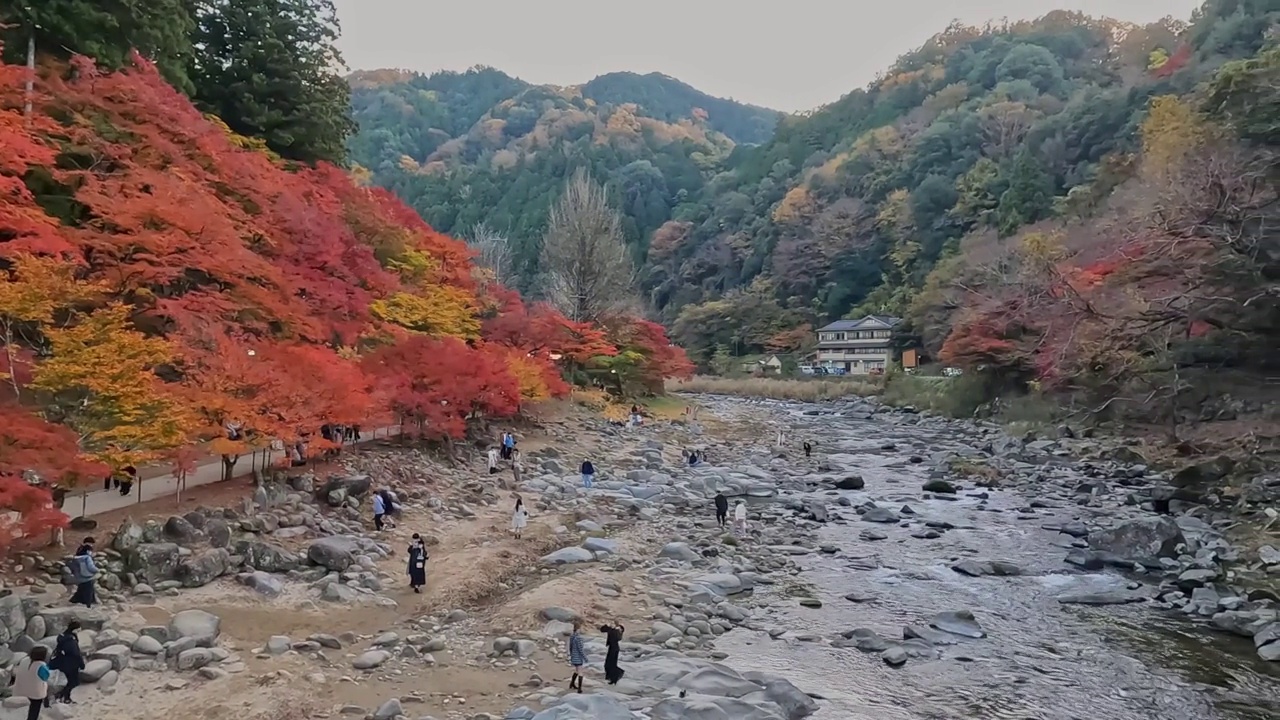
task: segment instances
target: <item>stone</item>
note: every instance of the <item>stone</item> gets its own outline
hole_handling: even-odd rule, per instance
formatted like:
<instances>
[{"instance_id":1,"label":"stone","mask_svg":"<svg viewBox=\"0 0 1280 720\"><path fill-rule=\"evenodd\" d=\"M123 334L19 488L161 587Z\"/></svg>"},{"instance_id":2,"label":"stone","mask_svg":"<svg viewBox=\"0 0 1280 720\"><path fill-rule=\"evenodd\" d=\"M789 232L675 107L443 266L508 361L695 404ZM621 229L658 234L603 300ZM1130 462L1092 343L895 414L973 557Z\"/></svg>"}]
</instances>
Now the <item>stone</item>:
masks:
<instances>
[{"instance_id":1,"label":"stone","mask_svg":"<svg viewBox=\"0 0 1280 720\"><path fill-rule=\"evenodd\" d=\"M1063 594L1057 597L1057 601L1062 604L1077 604L1098 606L1111 605L1120 605L1141 602L1145 601L1144 597L1121 591L1111 591L1107 592Z\"/></svg>"},{"instance_id":2,"label":"stone","mask_svg":"<svg viewBox=\"0 0 1280 720\"><path fill-rule=\"evenodd\" d=\"M269 573L283 573L296 569L300 563L294 555L276 546L260 541L243 541L237 544L236 553L244 557L244 564L252 569Z\"/></svg>"},{"instance_id":3,"label":"stone","mask_svg":"<svg viewBox=\"0 0 1280 720\"><path fill-rule=\"evenodd\" d=\"M555 705L535 714L508 714L506 720L635 720L636 716L617 699L603 694L592 693L590 694L573 694L559 700ZM655 716L651 716L651 720L661 720Z\"/></svg>"},{"instance_id":4,"label":"stone","mask_svg":"<svg viewBox=\"0 0 1280 720\"><path fill-rule=\"evenodd\" d=\"M316 540L308 547L307 556L312 563L337 572L345 572L354 564L356 555L360 553L360 547L354 538L347 536L330 536Z\"/></svg>"},{"instance_id":5,"label":"stone","mask_svg":"<svg viewBox=\"0 0 1280 720\"><path fill-rule=\"evenodd\" d=\"M390 652L383 650L369 650L357 657L352 664L353 668L360 670L371 670L379 667L393 656Z\"/></svg>"},{"instance_id":6,"label":"stone","mask_svg":"<svg viewBox=\"0 0 1280 720\"><path fill-rule=\"evenodd\" d=\"M214 645L220 634L220 618L212 613L197 609L190 609L181 611L172 616L168 628L168 635L171 640L191 639L197 647L210 647Z\"/></svg>"},{"instance_id":7,"label":"stone","mask_svg":"<svg viewBox=\"0 0 1280 720\"><path fill-rule=\"evenodd\" d=\"M557 566L595 561L595 556L593 552L583 547L566 547L548 554L544 556L540 559L540 563L545 566Z\"/></svg>"},{"instance_id":8,"label":"stone","mask_svg":"<svg viewBox=\"0 0 1280 720\"><path fill-rule=\"evenodd\" d=\"M281 655L289 651L292 646L291 640L286 636L277 635L269 638L265 646L265 651L271 655Z\"/></svg>"},{"instance_id":9,"label":"stone","mask_svg":"<svg viewBox=\"0 0 1280 720\"><path fill-rule=\"evenodd\" d=\"M1111 554L1119 558L1136 562L1165 557L1172 558L1178 555L1177 546L1186 542L1180 527L1173 519L1164 516L1140 518L1122 522L1109 528L1094 531L1089 534L1089 549Z\"/></svg>"},{"instance_id":10,"label":"stone","mask_svg":"<svg viewBox=\"0 0 1280 720\"><path fill-rule=\"evenodd\" d=\"M864 652L882 652L889 647L889 642L873 630L866 628L857 628L843 634L843 639L848 640L853 647Z\"/></svg>"},{"instance_id":11,"label":"stone","mask_svg":"<svg viewBox=\"0 0 1280 720\"><path fill-rule=\"evenodd\" d=\"M835 482L835 488L842 490L862 490L865 486L865 482L863 478L855 475L851 475L840 479Z\"/></svg>"},{"instance_id":12,"label":"stone","mask_svg":"<svg viewBox=\"0 0 1280 720\"><path fill-rule=\"evenodd\" d=\"M205 647L197 647L184 650L178 653L176 661L177 669L181 671L197 670L214 662L214 656L210 649Z\"/></svg>"},{"instance_id":13,"label":"stone","mask_svg":"<svg viewBox=\"0 0 1280 720\"><path fill-rule=\"evenodd\" d=\"M598 554L617 554L619 547L617 541L604 538L587 537L582 544L582 548Z\"/></svg>"},{"instance_id":14,"label":"stone","mask_svg":"<svg viewBox=\"0 0 1280 720\"><path fill-rule=\"evenodd\" d=\"M1000 561L963 560L951 566L952 571L972 577L995 576L1016 576L1021 574L1021 568L1011 563Z\"/></svg>"},{"instance_id":15,"label":"stone","mask_svg":"<svg viewBox=\"0 0 1280 720\"><path fill-rule=\"evenodd\" d=\"M888 665L895 667L905 664L908 658L906 651L902 646L893 646L884 650L881 655L882 660Z\"/></svg>"},{"instance_id":16,"label":"stone","mask_svg":"<svg viewBox=\"0 0 1280 720\"><path fill-rule=\"evenodd\" d=\"M760 690L761 687L727 666L711 663L683 676L676 682L675 687L693 694L710 695L738 698Z\"/></svg>"},{"instance_id":17,"label":"stone","mask_svg":"<svg viewBox=\"0 0 1280 720\"><path fill-rule=\"evenodd\" d=\"M927 492L950 494L956 494L957 488L951 483L941 479L931 479L923 484L922 489Z\"/></svg>"},{"instance_id":18,"label":"stone","mask_svg":"<svg viewBox=\"0 0 1280 720\"><path fill-rule=\"evenodd\" d=\"M80 679L82 683L96 683L113 670L113 665L111 660L105 659L94 659L86 662L85 666L80 672Z\"/></svg>"},{"instance_id":19,"label":"stone","mask_svg":"<svg viewBox=\"0 0 1280 720\"><path fill-rule=\"evenodd\" d=\"M166 538L183 545L192 544L199 539L200 533L185 517L171 516L164 522L163 533Z\"/></svg>"},{"instance_id":20,"label":"stone","mask_svg":"<svg viewBox=\"0 0 1280 720\"><path fill-rule=\"evenodd\" d=\"M205 550L196 552L182 559L177 566L174 573L174 579L182 583L183 587L190 588L201 587L210 583L231 569L231 562L230 555L225 548L210 548Z\"/></svg>"},{"instance_id":21,"label":"stone","mask_svg":"<svg viewBox=\"0 0 1280 720\"><path fill-rule=\"evenodd\" d=\"M142 635L137 638L132 645L132 651L138 654L152 656L159 655L163 650L163 646L160 641L153 637Z\"/></svg>"},{"instance_id":22,"label":"stone","mask_svg":"<svg viewBox=\"0 0 1280 720\"><path fill-rule=\"evenodd\" d=\"M282 594L284 589L283 583L279 578L262 571L255 571L250 573L244 573L237 576L237 581L267 597L276 597Z\"/></svg>"},{"instance_id":23,"label":"stone","mask_svg":"<svg viewBox=\"0 0 1280 720\"><path fill-rule=\"evenodd\" d=\"M861 516L864 521L886 524L899 522L900 518L898 514L892 510L880 507L872 507Z\"/></svg>"},{"instance_id":24,"label":"stone","mask_svg":"<svg viewBox=\"0 0 1280 720\"><path fill-rule=\"evenodd\" d=\"M931 627L953 634L971 638L984 638L986 634L970 610L959 610L940 613L934 616L930 623Z\"/></svg>"},{"instance_id":25,"label":"stone","mask_svg":"<svg viewBox=\"0 0 1280 720\"><path fill-rule=\"evenodd\" d=\"M659 551L659 557L668 558L686 562L696 562L702 557L685 542L672 542L667 544Z\"/></svg>"},{"instance_id":26,"label":"stone","mask_svg":"<svg viewBox=\"0 0 1280 720\"><path fill-rule=\"evenodd\" d=\"M131 649L128 645L120 644L115 644L94 651L88 655L90 659L104 659L110 661L114 670L119 671L123 670L128 666L131 655Z\"/></svg>"},{"instance_id":27,"label":"stone","mask_svg":"<svg viewBox=\"0 0 1280 720\"><path fill-rule=\"evenodd\" d=\"M154 585L174 578L181 557L179 545L173 543L143 543L136 546L124 554L126 570L132 573L141 582Z\"/></svg>"},{"instance_id":28,"label":"stone","mask_svg":"<svg viewBox=\"0 0 1280 720\"><path fill-rule=\"evenodd\" d=\"M393 698L386 701L378 707L373 714L374 720L394 720L405 713L399 698Z\"/></svg>"}]
</instances>

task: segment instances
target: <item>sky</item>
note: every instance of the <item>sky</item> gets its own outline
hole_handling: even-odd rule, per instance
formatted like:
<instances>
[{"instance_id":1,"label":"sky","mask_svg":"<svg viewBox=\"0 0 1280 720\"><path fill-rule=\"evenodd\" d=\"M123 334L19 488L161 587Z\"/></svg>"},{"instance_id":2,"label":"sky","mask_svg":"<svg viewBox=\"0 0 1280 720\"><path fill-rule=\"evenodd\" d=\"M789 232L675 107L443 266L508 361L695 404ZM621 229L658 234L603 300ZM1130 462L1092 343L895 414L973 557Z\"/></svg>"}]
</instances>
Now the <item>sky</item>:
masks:
<instances>
[{"instance_id":1,"label":"sky","mask_svg":"<svg viewBox=\"0 0 1280 720\"><path fill-rule=\"evenodd\" d=\"M998 18L1023 19L1037 17L1055 9L1075 10L1136 22L1149 22L1170 14L1185 20L1204 0L784 0L540 0L335 0L343 32L339 45L351 69L400 68L428 72L488 65L536 84L578 85L608 71L663 72L710 94L791 112L812 109L865 85L903 53L915 48L956 19L976 25Z\"/></svg>"}]
</instances>

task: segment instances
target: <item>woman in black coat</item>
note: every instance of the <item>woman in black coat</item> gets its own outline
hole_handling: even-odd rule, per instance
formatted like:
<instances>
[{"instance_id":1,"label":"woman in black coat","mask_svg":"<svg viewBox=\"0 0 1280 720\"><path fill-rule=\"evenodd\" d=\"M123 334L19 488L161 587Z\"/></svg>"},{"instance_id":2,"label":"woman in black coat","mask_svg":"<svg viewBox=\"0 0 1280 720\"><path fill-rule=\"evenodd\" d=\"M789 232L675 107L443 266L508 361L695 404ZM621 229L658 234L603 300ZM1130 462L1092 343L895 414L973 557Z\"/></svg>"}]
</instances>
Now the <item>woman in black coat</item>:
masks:
<instances>
[{"instance_id":1,"label":"woman in black coat","mask_svg":"<svg viewBox=\"0 0 1280 720\"><path fill-rule=\"evenodd\" d=\"M623 676L625 671L620 668L618 664L620 649L620 644L625 628L619 622L615 625L602 625L599 630L606 635L606 642L607 650L604 665L604 669L607 682L611 685L616 684Z\"/></svg>"},{"instance_id":2,"label":"woman in black coat","mask_svg":"<svg viewBox=\"0 0 1280 720\"><path fill-rule=\"evenodd\" d=\"M408 551L409 558L408 573L410 580L410 586L415 593L420 593L422 588L425 584L425 562L428 556L425 547L425 543L416 532Z\"/></svg>"},{"instance_id":3,"label":"woman in black coat","mask_svg":"<svg viewBox=\"0 0 1280 720\"><path fill-rule=\"evenodd\" d=\"M62 634L58 635L53 657L49 664L50 668L61 672L67 677L67 684L58 694L56 698L60 703L72 703L71 693L80 683L80 673L85 667L85 661L79 644L77 632L82 628L80 622L76 620L71 620Z\"/></svg>"}]
</instances>

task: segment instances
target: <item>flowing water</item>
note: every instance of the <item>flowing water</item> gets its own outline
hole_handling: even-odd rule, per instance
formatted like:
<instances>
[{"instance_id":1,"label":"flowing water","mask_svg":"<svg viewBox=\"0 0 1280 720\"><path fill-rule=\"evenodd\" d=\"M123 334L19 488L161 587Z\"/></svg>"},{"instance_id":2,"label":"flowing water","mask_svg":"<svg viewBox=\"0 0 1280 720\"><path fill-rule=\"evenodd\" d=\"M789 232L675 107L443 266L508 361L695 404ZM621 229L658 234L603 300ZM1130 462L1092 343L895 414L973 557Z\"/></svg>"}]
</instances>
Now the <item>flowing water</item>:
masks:
<instances>
[{"instance_id":1,"label":"flowing water","mask_svg":"<svg viewBox=\"0 0 1280 720\"><path fill-rule=\"evenodd\" d=\"M831 464L863 475L866 489L843 492L855 506L872 499L892 509L908 503L920 519L943 521L956 526L935 540L911 538L912 529L858 521L824 526L819 540L842 548L838 555L803 555L799 561L823 608L799 608L794 600L775 597L770 621L790 631L778 640L745 629L731 632L716 643L739 668L774 671L827 698L816 720L1017 719L1106 720L1251 720L1280 717L1280 669L1259 659L1248 640L1213 633L1172 613L1141 605L1094 607L1058 604L1056 594L1125 588L1132 580L1111 572L1079 574L1062 561L1069 538L1040 525L1077 516L1083 509L1058 501L1062 508L1036 510L1036 519L1017 519L1030 498L1016 492L990 491L986 504L961 492L957 501L922 500L919 488L929 474L929 463L909 464L908 456L962 448L964 438L952 428L800 414L793 405L764 408L795 438L811 438ZM886 666L877 653L834 647L808 635L828 637L863 626L893 641L907 624L925 627L936 612L970 609L987 632L987 638L941 647L939 660L910 659L901 669ZM1022 576L970 578L949 568L958 559L1012 561L1022 569ZM853 590L870 591L877 600L854 604L843 597ZM889 539L869 543L857 537L867 527L886 533ZM719 414L762 411L724 401ZM839 508L842 516L856 518L851 508ZM879 449L889 441L898 445L892 452Z\"/></svg>"}]
</instances>

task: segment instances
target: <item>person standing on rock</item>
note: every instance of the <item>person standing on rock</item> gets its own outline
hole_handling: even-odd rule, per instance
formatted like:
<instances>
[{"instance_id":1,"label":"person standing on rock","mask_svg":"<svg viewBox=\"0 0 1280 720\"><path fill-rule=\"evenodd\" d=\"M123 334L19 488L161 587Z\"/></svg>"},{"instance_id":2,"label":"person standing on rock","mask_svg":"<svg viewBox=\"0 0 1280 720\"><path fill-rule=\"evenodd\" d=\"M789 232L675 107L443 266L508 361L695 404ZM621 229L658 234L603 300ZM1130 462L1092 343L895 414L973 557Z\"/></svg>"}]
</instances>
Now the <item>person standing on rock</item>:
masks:
<instances>
[{"instance_id":1,"label":"person standing on rock","mask_svg":"<svg viewBox=\"0 0 1280 720\"><path fill-rule=\"evenodd\" d=\"M487 453L488 467L488 473L492 475L498 472L499 450L496 448L490 448ZM505 446L503 446L503 453L505 453Z\"/></svg>"},{"instance_id":2,"label":"person standing on rock","mask_svg":"<svg viewBox=\"0 0 1280 720\"><path fill-rule=\"evenodd\" d=\"M812 447L811 443L807 440L803 442L803 448L806 459L807 458L811 457Z\"/></svg>"},{"instance_id":3,"label":"person standing on rock","mask_svg":"<svg viewBox=\"0 0 1280 720\"><path fill-rule=\"evenodd\" d=\"M728 499L723 493L719 492L715 496L714 501L718 526L723 529L727 525L728 509Z\"/></svg>"},{"instance_id":4,"label":"person standing on rock","mask_svg":"<svg viewBox=\"0 0 1280 720\"><path fill-rule=\"evenodd\" d=\"M386 500L382 493L380 492L374 494L372 501L373 505L374 522L376 531L380 531L384 529L384 519L388 510L386 506Z\"/></svg>"},{"instance_id":5,"label":"person standing on rock","mask_svg":"<svg viewBox=\"0 0 1280 720\"><path fill-rule=\"evenodd\" d=\"M580 471L582 478L582 483L584 488L589 489L593 486L595 471L593 464L588 460L584 460L581 466Z\"/></svg>"},{"instance_id":6,"label":"person standing on rock","mask_svg":"<svg viewBox=\"0 0 1280 720\"><path fill-rule=\"evenodd\" d=\"M735 531L745 536L747 532L747 509L743 501L738 501L735 507L734 518Z\"/></svg>"},{"instance_id":7,"label":"person standing on rock","mask_svg":"<svg viewBox=\"0 0 1280 720\"><path fill-rule=\"evenodd\" d=\"M87 607L91 607L96 604L96 578L98 570L93 560L92 554L94 546L94 538L88 536L77 549L75 555L67 562L72 578L76 585L76 589L70 599L71 604L81 604Z\"/></svg>"},{"instance_id":8,"label":"person standing on rock","mask_svg":"<svg viewBox=\"0 0 1280 720\"><path fill-rule=\"evenodd\" d=\"M514 432L509 431L504 434L503 448L504 446L504 457L509 460L516 447L516 442Z\"/></svg>"},{"instance_id":9,"label":"person standing on rock","mask_svg":"<svg viewBox=\"0 0 1280 720\"><path fill-rule=\"evenodd\" d=\"M58 694L56 699L62 703L73 703L72 692L80 683L80 673L86 665L77 634L81 627L79 620L72 619L68 623L65 630L57 638L55 650L49 665L52 669L59 671L67 678L66 684Z\"/></svg>"},{"instance_id":10,"label":"person standing on rock","mask_svg":"<svg viewBox=\"0 0 1280 720\"><path fill-rule=\"evenodd\" d=\"M584 642L580 633L582 622L581 618L575 618L573 622L573 631L568 641L568 650L573 673L569 686L571 690L575 688L579 694L583 692L582 686L583 672L587 659L584 646Z\"/></svg>"},{"instance_id":11,"label":"person standing on rock","mask_svg":"<svg viewBox=\"0 0 1280 720\"><path fill-rule=\"evenodd\" d=\"M518 490L522 480L523 464L520 452L517 450L512 452L511 468L515 486Z\"/></svg>"},{"instance_id":12,"label":"person standing on rock","mask_svg":"<svg viewBox=\"0 0 1280 720\"><path fill-rule=\"evenodd\" d=\"M415 593L420 593L426 582L425 563L428 558L424 541L418 533L414 533L408 551L409 558L408 573L410 580L410 586Z\"/></svg>"},{"instance_id":13,"label":"person standing on rock","mask_svg":"<svg viewBox=\"0 0 1280 720\"><path fill-rule=\"evenodd\" d=\"M614 685L622 678L625 673L618 665L620 650L620 644L625 628L615 621L614 625L602 625L599 630L606 635L607 652L604 664L604 671L608 684Z\"/></svg>"},{"instance_id":14,"label":"person standing on rock","mask_svg":"<svg viewBox=\"0 0 1280 720\"><path fill-rule=\"evenodd\" d=\"M20 661L13 671L12 682L12 696L28 699L29 703L27 720L38 720L40 713L48 698L48 684L51 674L51 670L45 661L48 657L48 648L42 645L36 645L30 652L29 656Z\"/></svg>"}]
</instances>

